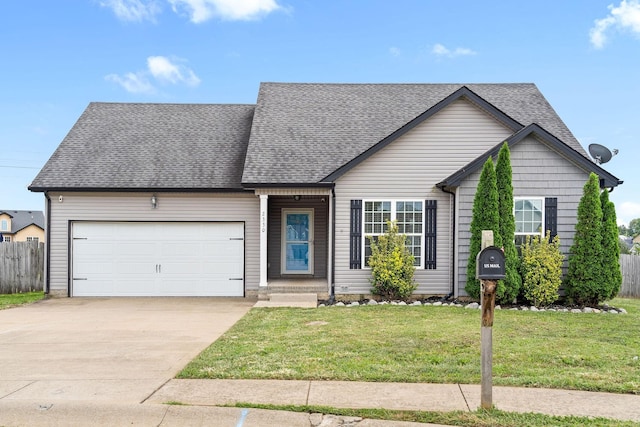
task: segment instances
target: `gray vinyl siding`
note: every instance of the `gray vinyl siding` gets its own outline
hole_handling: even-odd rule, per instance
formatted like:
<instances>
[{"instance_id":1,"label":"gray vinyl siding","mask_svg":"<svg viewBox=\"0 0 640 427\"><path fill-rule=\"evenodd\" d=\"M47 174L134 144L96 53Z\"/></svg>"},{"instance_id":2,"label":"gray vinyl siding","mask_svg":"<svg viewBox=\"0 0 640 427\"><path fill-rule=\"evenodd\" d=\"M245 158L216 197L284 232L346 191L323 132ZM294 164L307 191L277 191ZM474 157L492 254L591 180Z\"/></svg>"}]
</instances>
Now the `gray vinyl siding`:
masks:
<instances>
[{"instance_id":1,"label":"gray vinyl siding","mask_svg":"<svg viewBox=\"0 0 640 427\"><path fill-rule=\"evenodd\" d=\"M514 197L557 197L558 205L557 210L558 234L561 245L561 250L566 256L573 242L578 205L582 195L583 187L588 178L589 173L568 160L534 136L530 136L510 149L513 181ZM466 282L466 269L469 255L470 225L472 215L473 201L481 171L477 171L461 184L458 190L459 205L458 242L458 270L460 295L466 295L464 289Z\"/></svg>"},{"instance_id":2,"label":"gray vinyl siding","mask_svg":"<svg viewBox=\"0 0 640 427\"><path fill-rule=\"evenodd\" d=\"M335 256L335 277L336 293L364 294L370 292L370 269L349 270L349 239L350 199L368 200L372 199L407 200L437 200L437 268L433 270L416 269L415 278L419 285L416 294L445 294L451 291L453 281L452 272L452 225L453 197L439 189L435 185L489 149L507 138L511 132L484 112L466 101L460 100L453 103L401 137L341 177L336 181Z\"/></svg>"},{"instance_id":3,"label":"gray vinyl siding","mask_svg":"<svg viewBox=\"0 0 640 427\"><path fill-rule=\"evenodd\" d=\"M131 221L222 222L245 222L245 290L257 290L259 283L259 198L252 194L200 194L178 193L157 193L158 205L157 209L152 209L150 201L151 193L63 193L51 192L51 219L49 244L50 248L49 274L51 291L56 293L67 292L68 288L69 248L70 221ZM62 203L58 200L62 195Z\"/></svg>"},{"instance_id":4,"label":"gray vinyl siding","mask_svg":"<svg viewBox=\"0 0 640 427\"><path fill-rule=\"evenodd\" d=\"M282 209L313 209L314 213L314 228L313 232L314 248L314 278L327 278L327 272L328 236L327 232L328 228L328 198L324 197L324 203L320 197L310 196L302 196L299 202L290 197L286 198L269 198L268 239L268 278L272 279L281 277L281 273Z\"/></svg>"}]
</instances>

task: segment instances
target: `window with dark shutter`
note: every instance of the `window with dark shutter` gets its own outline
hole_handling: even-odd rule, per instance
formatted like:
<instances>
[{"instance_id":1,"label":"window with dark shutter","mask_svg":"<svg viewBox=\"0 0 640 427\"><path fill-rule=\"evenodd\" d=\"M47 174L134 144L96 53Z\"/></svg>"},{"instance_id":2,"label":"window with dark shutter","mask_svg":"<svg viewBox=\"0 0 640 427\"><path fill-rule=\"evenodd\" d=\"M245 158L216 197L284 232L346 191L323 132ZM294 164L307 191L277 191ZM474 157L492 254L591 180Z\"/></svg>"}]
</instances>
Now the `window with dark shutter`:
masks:
<instances>
[{"instance_id":1,"label":"window with dark shutter","mask_svg":"<svg viewBox=\"0 0 640 427\"><path fill-rule=\"evenodd\" d=\"M557 198L545 198L545 235L547 230L549 230L551 239L553 239L557 234Z\"/></svg>"},{"instance_id":2,"label":"window with dark shutter","mask_svg":"<svg viewBox=\"0 0 640 427\"><path fill-rule=\"evenodd\" d=\"M425 269L436 269L436 236L437 201L438 200L426 200L425 203Z\"/></svg>"},{"instance_id":3,"label":"window with dark shutter","mask_svg":"<svg viewBox=\"0 0 640 427\"><path fill-rule=\"evenodd\" d=\"M350 269L362 269L362 200L351 200L350 217Z\"/></svg>"}]
</instances>

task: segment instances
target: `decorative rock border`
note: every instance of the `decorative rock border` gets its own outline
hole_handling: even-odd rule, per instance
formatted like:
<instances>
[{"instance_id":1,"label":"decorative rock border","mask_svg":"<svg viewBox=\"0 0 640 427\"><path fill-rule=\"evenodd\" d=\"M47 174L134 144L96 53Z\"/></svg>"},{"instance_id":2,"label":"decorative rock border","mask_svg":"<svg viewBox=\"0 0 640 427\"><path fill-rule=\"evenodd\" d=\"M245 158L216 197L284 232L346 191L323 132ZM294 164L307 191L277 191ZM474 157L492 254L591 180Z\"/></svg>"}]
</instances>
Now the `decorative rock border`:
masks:
<instances>
[{"instance_id":1,"label":"decorative rock border","mask_svg":"<svg viewBox=\"0 0 640 427\"><path fill-rule=\"evenodd\" d=\"M329 306L342 307L375 306L375 305L424 306L442 306L455 307L467 309L481 309L481 305L476 302L469 303L436 301L432 302L428 301L417 301L409 303L402 301L377 301L372 299L367 301L356 301L345 303L340 301L333 304L329 304L321 302L317 307L331 307ZM511 306L503 308L499 305L495 305L495 310L527 311L538 312L543 312L547 311L552 312L587 313L612 314L628 314L624 308L619 308L611 307L606 304L598 308L591 307L575 308L556 305L545 308L538 308L534 306L526 306L522 305L516 306Z\"/></svg>"}]
</instances>

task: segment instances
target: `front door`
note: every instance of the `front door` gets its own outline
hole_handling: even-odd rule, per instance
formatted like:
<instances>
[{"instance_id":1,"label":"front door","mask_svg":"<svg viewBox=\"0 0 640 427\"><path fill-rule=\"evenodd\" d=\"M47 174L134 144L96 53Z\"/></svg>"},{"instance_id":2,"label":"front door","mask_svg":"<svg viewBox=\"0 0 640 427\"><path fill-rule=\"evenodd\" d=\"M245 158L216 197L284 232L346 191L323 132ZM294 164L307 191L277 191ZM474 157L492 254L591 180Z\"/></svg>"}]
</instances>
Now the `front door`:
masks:
<instances>
[{"instance_id":1,"label":"front door","mask_svg":"<svg viewBox=\"0 0 640 427\"><path fill-rule=\"evenodd\" d=\"M282 214L282 274L313 274L313 209L283 209Z\"/></svg>"}]
</instances>

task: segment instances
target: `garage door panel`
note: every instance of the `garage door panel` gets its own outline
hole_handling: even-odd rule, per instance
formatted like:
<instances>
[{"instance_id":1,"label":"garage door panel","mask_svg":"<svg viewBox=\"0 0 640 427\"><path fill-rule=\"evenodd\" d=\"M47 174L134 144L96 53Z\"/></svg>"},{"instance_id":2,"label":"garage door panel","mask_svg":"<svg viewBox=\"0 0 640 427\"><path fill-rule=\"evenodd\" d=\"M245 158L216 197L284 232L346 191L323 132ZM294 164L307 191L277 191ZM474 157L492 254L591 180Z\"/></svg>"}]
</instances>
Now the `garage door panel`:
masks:
<instances>
[{"instance_id":1,"label":"garage door panel","mask_svg":"<svg viewBox=\"0 0 640 427\"><path fill-rule=\"evenodd\" d=\"M73 243L72 249L73 277L72 295L81 296L244 296L244 223L102 223L80 222L72 225Z\"/></svg>"}]
</instances>

